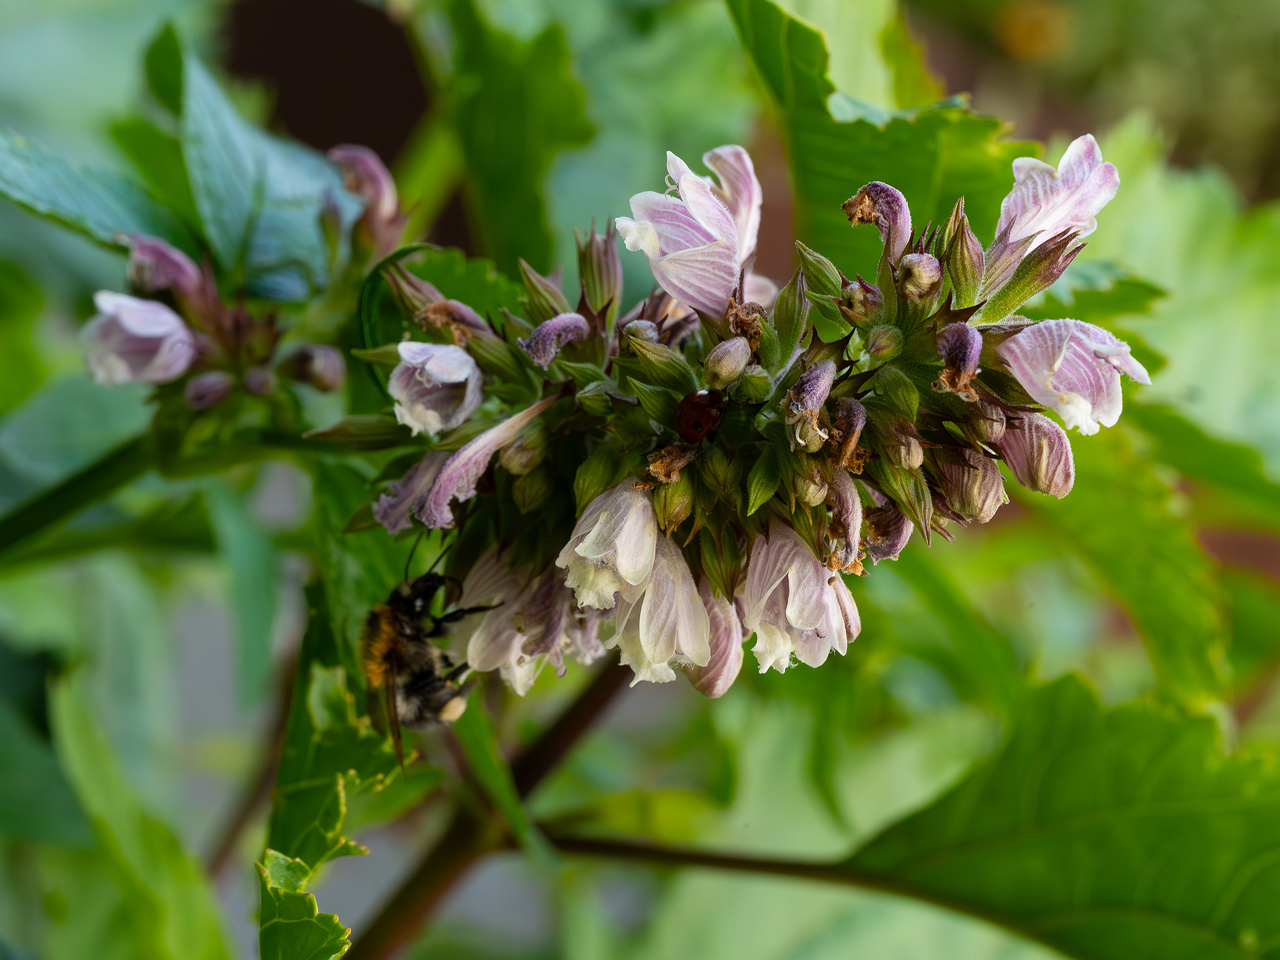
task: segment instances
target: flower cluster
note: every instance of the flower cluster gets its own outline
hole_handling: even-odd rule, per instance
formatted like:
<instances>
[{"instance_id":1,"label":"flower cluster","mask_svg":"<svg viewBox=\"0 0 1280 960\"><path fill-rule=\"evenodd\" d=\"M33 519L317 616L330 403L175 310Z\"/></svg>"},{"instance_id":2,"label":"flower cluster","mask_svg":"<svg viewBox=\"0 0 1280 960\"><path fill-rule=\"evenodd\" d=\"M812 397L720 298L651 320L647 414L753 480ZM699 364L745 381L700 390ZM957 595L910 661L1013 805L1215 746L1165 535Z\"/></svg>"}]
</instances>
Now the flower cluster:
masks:
<instances>
[{"instance_id":1,"label":"flower cluster","mask_svg":"<svg viewBox=\"0 0 1280 960\"><path fill-rule=\"evenodd\" d=\"M639 680L668 681L682 668L701 692L718 697L735 681L749 637L761 671L819 664L857 638L861 623L849 582L869 564L896 559L913 534L952 538L955 525L988 522L1005 501L1005 473L1030 490L1062 498L1074 484L1072 453L1065 431L1045 410L1086 435L1116 422L1121 410L1120 375L1149 382L1127 346L1102 328L1070 319L1033 322L1015 315L1017 307L1061 277L1119 182L1089 136L1073 142L1058 167L1021 159L990 246L975 237L960 199L943 225L916 231L904 196L889 183L867 183L842 206L852 224L876 227L884 244L874 283L846 276L823 256L799 244L800 268L782 291L753 271L762 193L749 156L738 146L721 147L702 158L715 177L703 177L669 153L667 192L638 194L616 228L626 247L648 257L657 285L653 294L620 316L621 271L612 230L579 239L580 294L574 307L558 281L523 265L524 315L483 318L397 263L384 268L386 280L422 333L397 345L388 385L398 421L429 439L425 456L378 498L373 515L393 534L419 524L459 532L446 563L464 584L461 603L493 605L470 633L466 656L475 670L498 669L523 694L546 662L562 673L566 655L587 662L614 646Z\"/></svg>"}]
</instances>

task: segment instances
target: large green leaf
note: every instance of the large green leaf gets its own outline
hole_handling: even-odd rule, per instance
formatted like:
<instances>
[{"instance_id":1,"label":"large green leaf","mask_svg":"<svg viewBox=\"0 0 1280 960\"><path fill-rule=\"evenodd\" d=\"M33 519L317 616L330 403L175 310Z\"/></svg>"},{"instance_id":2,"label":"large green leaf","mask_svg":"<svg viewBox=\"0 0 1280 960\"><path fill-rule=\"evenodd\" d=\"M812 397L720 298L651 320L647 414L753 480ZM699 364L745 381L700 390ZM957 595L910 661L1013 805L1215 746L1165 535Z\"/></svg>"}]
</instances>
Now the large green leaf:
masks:
<instances>
[{"instance_id":1,"label":"large green leaf","mask_svg":"<svg viewBox=\"0 0 1280 960\"><path fill-rule=\"evenodd\" d=\"M18 266L0 259L0 414L4 414L24 401L39 387L44 378L46 368L33 340L34 326L43 305L43 296L39 287Z\"/></svg>"},{"instance_id":2,"label":"large green leaf","mask_svg":"<svg viewBox=\"0 0 1280 960\"><path fill-rule=\"evenodd\" d=\"M138 185L112 172L78 166L61 160L26 138L12 131L0 129L0 195L41 216L55 221L106 245L117 247L125 246L129 235L137 233L160 237L187 251L195 250L194 241L174 216Z\"/></svg>"},{"instance_id":3,"label":"large green leaf","mask_svg":"<svg viewBox=\"0 0 1280 960\"><path fill-rule=\"evenodd\" d=\"M0 698L0 741L4 746L0 753L0 836L34 843L88 845L92 843L93 834L48 742L35 733L9 700ZM11 665L1 656L0 661L6 668Z\"/></svg>"},{"instance_id":4,"label":"large green leaf","mask_svg":"<svg viewBox=\"0 0 1280 960\"><path fill-rule=\"evenodd\" d=\"M276 851L267 849L263 864L257 866L260 883L259 960L334 960L344 954L349 946L349 930L334 914L320 914L314 896L303 891L310 872L309 867L301 861L285 857Z\"/></svg>"},{"instance_id":5,"label":"large green leaf","mask_svg":"<svg viewBox=\"0 0 1280 960\"><path fill-rule=\"evenodd\" d=\"M1214 721L1188 718L1146 702L1104 712L1080 679L1068 677L1032 692L1005 748L932 805L895 825L858 851L842 868L865 882L981 916L1074 957L1101 960L1159 957L1163 960L1205 960L1273 956L1280 943L1280 919L1273 906L1280 889L1280 779L1273 755L1224 757Z\"/></svg>"},{"instance_id":6,"label":"large green leaf","mask_svg":"<svg viewBox=\"0 0 1280 960\"><path fill-rule=\"evenodd\" d=\"M454 73L446 90L466 159L473 226L483 251L494 258L500 269L514 274L517 257L522 257L539 270L550 270L553 248L542 190L551 162L559 152L587 143L593 131L586 117L584 91L569 71L568 55L561 27L552 24L527 43L488 25L471 0L451 0L447 7L455 42Z\"/></svg>"},{"instance_id":7,"label":"large green leaf","mask_svg":"<svg viewBox=\"0 0 1280 960\"><path fill-rule=\"evenodd\" d=\"M123 769L119 766L89 709L84 671L76 671L54 683L51 694L51 719L60 758L109 861L119 890L134 919L130 935L142 957L193 960L225 960L230 956L214 894L201 866L166 825L144 809Z\"/></svg>"},{"instance_id":8,"label":"large green leaf","mask_svg":"<svg viewBox=\"0 0 1280 960\"><path fill-rule=\"evenodd\" d=\"M895 186L907 197L916 227L942 222L962 194L974 230L981 239L992 238L1001 200L1012 185L1011 163L1015 157L1038 154L1036 144L1005 140L1006 124L995 118L975 115L953 100L922 110L890 113L867 106L837 92L829 76L828 48L821 33L769 0L727 0L744 45L764 83L780 107L794 184L797 236L846 271L873 275L882 242L873 228L852 229L839 205L869 180L882 180Z\"/></svg>"},{"instance_id":9,"label":"large green leaf","mask_svg":"<svg viewBox=\"0 0 1280 960\"><path fill-rule=\"evenodd\" d=\"M1137 454L1123 425L1102 431L1098 435L1072 438L1076 472L1076 483L1070 495L1059 501L1009 484L1010 491L1059 535L1063 548L1079 553L1094 570L1101 586L1122 605L1142 637L1162 684L1175 695L1195 704L1216 696L1222 691L1224 627L1211 563L1197 541L1191 521L1176 515L1170 506L1171 493L1150 460Z\"/></svg>"}]
</instances>

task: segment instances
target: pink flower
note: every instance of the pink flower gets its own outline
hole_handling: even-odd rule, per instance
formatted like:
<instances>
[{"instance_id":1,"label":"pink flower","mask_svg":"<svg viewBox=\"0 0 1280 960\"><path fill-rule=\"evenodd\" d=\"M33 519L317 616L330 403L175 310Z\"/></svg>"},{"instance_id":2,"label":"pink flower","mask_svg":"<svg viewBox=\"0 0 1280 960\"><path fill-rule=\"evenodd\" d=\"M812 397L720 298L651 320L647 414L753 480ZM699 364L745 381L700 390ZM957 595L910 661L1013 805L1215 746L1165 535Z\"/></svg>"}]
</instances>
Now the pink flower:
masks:
<instances>
[{"instance_id":1,"label":"pink flower","mask_svg":"<svg viewBox=\"0 0 1280 960\"><path fill-rule=\"evenodd\" d=\"M517 339L518 345L542 369L547 370L558 354L569 342L583 342L591 331L584 317L577 313L570 312L560 314L545 321L532 331L529 337Z\"/></svg>"},{"instance_id":2,"label":"pink flower","mask_svg":"<svg viewBox=\"0 0 1280 960\"><path fill-rule=\"evenodd\" d=\"M404 341L397 348L402 361L392 370L387 390L396 402L395 415L400 423L410 427L414 435L425 433L433 436L464 423L483 401L481 372L469 353L455 345Z\"/></svg>"},{"instance_id":3,"label":"pink flower","mask_svg":"<svg viewBox=\"0 0 1280 960\"><path fill-rule=\"evenodd\" d=\"M1037 413L1024 413L1007 421L1005 429L996 445L1018 482L1029 489L1061 499L1070 492L1074 481L1074 464L1069 439L1063 430L1049 418Z\"/></svg>"},{"instance_id":4,"label":"pink flower","mask_svg":"<svg viewBox=\"0 0 1280 960\"><path fill-rule=\"evenodd\" d=\"M577 522L569 541L556 559L556 566L565 569L566 584L574 590L580 605L604 610L613 608L618 595L633 602L641 594L653 568L659 536L651 493L639 489L628 479L593 499Z\"/></svg>"},{"instance_id":5,"label":"pink flower","mask_svg":"<svg viewBox=\"0 0 1280 960\"><path fill-rule=\"evenodd\" d=\"M1129 346L1101 327L1071 319L1057 319L1031 324L999 344L995 350L1010 372L1036 402L1055 410L1069 428L1073 427L1085 434L1094 434L1102 426L1114 426L1122 410L1121 373L1142 384L1150 384L1146 369L1132 357Z\"/></svg>"},{"instance_id":6,"label":"pink flower","mask_svg":"<svg viewBox=\"0 0 1280 960\"><path fill-rule=\"evenodd\" d=\"M427 499L438 475L450 455L443 451L432 451L407 472L402 479L390 485L385 493L380 496L373 507L374 518L393 535L409 528L414 517L425 523Z\"/></svg>"},{"instance_id":7,"label":"pink flower","mask_svg":"<svg viewBox=\"0 0 1280 960\"><path fill-rule=\"evenodd\" d=\"M89 347L87 362L91 375L101 384L115 384L127 382L167 383L183 375L196 359L197 349L193 334L180 317L164 304L107 291L99 291L93 296L98 312L82 330L82 338Z\"/></svg>"},{"instance_id":8,"label":"pink flower","mask_svg":"<svg viewBox=\"0 0 1280 960\"><path fill-rule=\"evenodd\" d=\"M709 619L710 641L709 661L705 666L689 665L686 670L696 690L708 697L717 698L724 695L738 676L744 661L743 629L735 604L728 598L714 596L708 580L704 577L699 583L698 590Z\"/></svg>"}]
</instances>

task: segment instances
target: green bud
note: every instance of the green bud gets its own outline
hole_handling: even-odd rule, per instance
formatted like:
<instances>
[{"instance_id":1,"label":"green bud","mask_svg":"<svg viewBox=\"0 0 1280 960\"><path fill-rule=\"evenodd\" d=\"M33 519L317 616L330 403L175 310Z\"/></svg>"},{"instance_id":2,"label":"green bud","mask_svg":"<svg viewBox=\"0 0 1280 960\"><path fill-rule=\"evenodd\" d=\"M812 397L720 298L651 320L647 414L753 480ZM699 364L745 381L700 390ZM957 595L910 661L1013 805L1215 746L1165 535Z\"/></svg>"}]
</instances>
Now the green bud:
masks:
<instances>
[{"instance_id":1,"label":"green bud","mask_svg":"<svg viewBox=\"0 0 1280 960\"><path fill-rule=\"evenodd\" d=\"M797 240L796 249L799 257L801 269L808 293L825 298L840 297L843 285L840 272L830 260L805 245Z\"/></svg>"},{"instance_id":2,"label":"green bud","mask_svg":"<svg viewBox=\"0 0 1280 960\"><path fill-rule=\"evenodd\" d=\"M828 486L814 468L811 460L808 472L799 473L795 475L793 485L796 498L807 506L817 506L825 501L828 490Z\"/></svg>"},{"instance_id":3,"label":"green bud","mask_svg":"<svg viewBox=\"0 0 1280 960\"><path fill-rule=\"evenodd\" d=\"M525 288L525 302L529 319L534 326L563 313L572 312L572 308L561 290L558 271L549 277L540 275L525 261L521 258L518 263Z\"/></svg>"},{"instance_id":4,"label":"green bud","mask_svg":"<svg viewBox=\"0 0 1280 960\"><path fill-rule=\"evenodd\" d=\"M356 450L381 450L405 445L411 436L407 427L401 425L389 415L374 414L370 415L351 415L336 424L320 430L314 430L304 434L305 438L319 440Z\"/></svg>"},{"instance_id":5,"label":"green bud","mask_svg":"<svg viewBox=\"0 0 1280 960\"><path fill-rule=\"evenodd\" d=\"M746 403L764 403L773 392L773 381L761 366L753 364L748 366L735 385L733 392L734 398Z\"/></svg>"},{"instance_id":6,"label":"green bud","mask_svg":"<svg viewBox=\"0 0 1280 960\"><path fill-rule=\"evenodd\" d=\"M720 535L719 541L710 529L704 528L701 533L699 544L703 570L716 594L722 596L733 597L741 571L741 555L736 533L731 526L718 531Z\"/></svg>"},{"instance_id":7,"label":"green bud","mask_svg":"<svg viewBox=\"0 0 1280 960\"><path fill-rule=\"evenodd\" d=\"M694 492L693 481L689 471L684 471L676 481L659 485L655 491L653 504L658 524L665 532L670 533L691 514L694 502Z\"/></svg>"},{"instance_id":8,"label":"green bud","mask_svg":"<svg viewBox=\"0 0 1280 960\"><path fill-rule=\"evenodd\" d=\"M897 327L886 324L881 324L874 327L867 336L866 349L873 363L880 364L887 362L895 358L901 353L903 345L903 337L901 332Z\"/></svg>"},{"instance_id":9,"label":"green bud","mask_svg":"<svg viewBox=\"0 0 1280 960\"><path fill-rule=\"evenodd\" d=\"M967 217L964 213L964 198L960 197L945 227L946 242L943 248L945 267L954 291L953 308L964 308L975 305L980 291L985 268L985 257L983 248L971 229Z\"/></svg>"},{"instance_id":10,"label":"green bud","mask_svg":"<svg viewBox=\"0 0 1280 960\"><path fill-rule=\"evenodd\" d=\"M523 363L527 363L508 343L496 335L485 333L478 333L468 337L466 348L482 371L499 377L506 381L521 382L524 378Z\"/></svg>"},{"instance_id":11,"label":"green bud","mask_svg":"<svg viewBox=\"0 0 1280 960\"><path fill-rule=\"evenodd\" d=\"M515 476L523 476L529 473L543 461L546 452L547 436L543 422L540 418L534 420L514 441L502 450L499 461L500 466Z\"/></svg>"},{"instance_id":12,"label":"green bud","mask_svg":"<svg viewBox=\"0 0 1280 960\"><path fill-rule=\"evenodd\" d=\"M581 408L591 416L607 417L614 407L608 391L613 385L610 380L598 380L577 391L576 397Z\"/></svg>"},{"instance_id":13,"label":"green bud","mask_svg":"<svg viewBox=\"0 0 1280 960\"><path fill-rule=\"evenodd\" d=\"M917 419L920 399L919 391L912 381L898 368L892 365L884 365L876 374L876 389L893 410L904 414L913 422Z\"/></svg>"},{"instance_id":14,"label":"green bud","mask_svg":"<svg viewBox=\"0 0 1280 960\"><path fill-rule=\"evenodd\" d=\"M610 221L603 238L597 233L593 224L589 235L582 237L575 228L575 239L577 247L579 275L584 296L589 307L598 314L607 307L606 321L610 323L617 314L623 283L623 270L617 247L615 227Z\"/></svg>"},{"instance_id":15,"label":"green bud","mask_svg":"<svg viewBox=\"0 0 1280 960\"><path fill-rule=\"evenodd\" d=\"M844 279L839 302L840 312L854 327L863 328L883 311L883 298L878 288L857 276L855 280Z\"/></svg>"},{"instance_id":16,"label":"green bud","mask_svg":"<svg viewBox=\"0 0 1280 960\"><path fill-rule=\"evenodd\" d=\"M727 454L718 446L713 446L709 451L700 457L698 462L704 478L713 489L718 489L728 497L737 485L740 478L740 469L735 461L731 461Z\"/></svg>"},{"instance_id":17,"label":"green bud","mask_svg":"<svg viewBox=\"0 0 1280 960\"><path fill-rule=\"evenodd\" d=\"M673 390L685 395L696 392L698 388L697 379L691 366L682 354L664 345L651 343L635 338L631 338L631 347L639 361L646 380L651 384Z\"/></svg>"},{"instance_id":18,"label":"green bud","mask_svg":"<svg viewBox=\"0 0 1280 960\"><path fill-rule=\"evenodd\" d=\"M782 468L777 452L772 445L761 447L761 452L750 470L747 480L747 516L753 514L774 496L781 482Z\"/></svg>"},{"instance_id":19,"label":"green bud","mask_svg":"<svg viewBox=\"0 0 1280 960\"><path fill-rule=\"evenodd\" d=\"M547 502L553 489L554 481L549 470L544 465L519 477L513 485L512 490L513 499L520 513L526 514L539 508Z\"/></svg>"},{"instance_id":20,"label":"green bud","mask_svg":"<svg viewBox=\"0 0 1280 960\"><path fill-rule=\"evenodd\" d=\"M634 353L630 341L637 340L654 344L658 343L659 335L656 325L650 321L642 320L633 320L623 328L620 344L621 352L625 355Z\"/></svg>"},{"instance_id":21,"label":"green bud","mask_svg":"<svg viewBox=\"0 0 1280 960\"><path fill-rule=\"evenodd\" d=\"M921 303L932 300L940 290L942 278L942 265L930 254L905 254L899 262L897 272L897 290L910 303Z\"/></svg>"},{"instance_id":22,"label":"green bud","mask_svg":"<svg viewBox=\"0 0 1280 960\"><path fill-rule=\"evenodd\" d=\"M735 337L717 344L710 352L704 362L704 379L708 388L715 390L723 390L738 380L744 373L750 361L752 351L749 341L743 337Z\"/></svg>"},{"instance_id":23,"label":"green bud","mask_svg":"<svg viewBox=\"0 0 1280 960\"><path fill-rule=\"evenodd\" d=\"M598 447L579 467L574 478L574 490L577 512L580 515L589 503L611 486L618 458L618 450L609 444Z\"/></svg>"}]
</instances>

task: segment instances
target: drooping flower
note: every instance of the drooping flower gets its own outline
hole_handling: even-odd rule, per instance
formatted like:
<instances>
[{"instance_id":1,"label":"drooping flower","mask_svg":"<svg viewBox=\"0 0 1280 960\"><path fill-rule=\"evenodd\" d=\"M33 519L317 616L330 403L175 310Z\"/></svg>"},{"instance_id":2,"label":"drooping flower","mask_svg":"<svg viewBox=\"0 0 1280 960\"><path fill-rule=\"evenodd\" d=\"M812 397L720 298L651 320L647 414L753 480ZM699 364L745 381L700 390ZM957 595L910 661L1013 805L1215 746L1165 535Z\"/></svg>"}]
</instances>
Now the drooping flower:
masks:
<instances>
[{"instance_id":1,"label":"drooping flower","mask_svg":"<svg viewBox=\"0 0 1280 960\"><path fill-rule=\"evenodd\" d=\"M861 568L858 558L863 517L863 507L857 487L847 470L836 466L831 473L831 480L827 492L827 498L832 507L832 518L829 535L833 543L827 562L829 569L838 569L848 572L860 572Z\"/></svg>"},{"instance_id":2,"label":"drooping flower","mask_svg":"<svg viewBox=\"0 0 1280 960\"><path fill-rule=\"evenodd\" d=\"M404 218L400 213L397 189L392 175L375 152L367 147L356 145L338 145L329 150L328 158L342 169L346 188L364 199L366 204L361 223L374 245L376 255L382 257L395 249L404 226Z\"/></svg>"},{"instance_id":3,"label":"drooping flower","mask_svg":"<svg viewBox=\"0 0 1280 960\"><path fill-rule=\"evenodd\" d=\"M1121 372L1141 384L1150 384L1146 369L1132 357L1129 346L1101 327L1071 319L1044 320L1027 326L998 345L995 351L1011 373L1035 401L1056 411L1069 429L1073 427L1085 434L1095 434L1101 426L1114 426L1122 410Z\"/></svg>"},{"instance_id":4,"label":"drooping flower","mask_svg":"<svg viewBox=\"0 0 1280 960\"><path fill-rule=\"evenodd\" d=\"M866 535L863 542L867 558L875 565L884 560L896 560L909 541L914 528L912 521L905 516L892 499L872 489L871 494L877 505L865 513Z\"/></svg>"},{"instance_id":5,"label":"drooping flower","mask_svg":"<svg viewBox=\"0 0 1280 960\"><path fill-rule=\"evenodd\" d=\"M710 660L710 621L708 613L679 546L666 536L656 538L652 567L639 595L634 601L623 596L619 601L616 616L616 632L607 644L620 648L621 662L632 667L635 677L633 684L640 681L665 682L676 679L671 661L707 666Z\"/></svg>"},{"instance_id":6,"label":"drooping flower","mask_svg":"<svg viewBox=\"0 0 1280 960\"><path fill-rule=\"evenodd\" d=\"M451 504L455 500L463 503L475 495L475 484L487 468L490 460L494 454L517 438L524 429L559 397L553 396L544 399L481 434L451 455L440 471L419 516L427 526L436 529L452 528L453 520Z\"/></svg>"},{"instance_id":7,"label":"drooping flower","mask_svg":"<svg viewBox=\"0 0 1280 960\"><path fill-rule=\"evenodd\" d=\"M449 457L449 453L444 451L433 451L428 453L398 481L390 485L374 504L373 513L376 520L393 535L409 528L414 517L426 523L425 511L427 500L437 476Z\"/></svg>"},{"instance_id":8,"label":"drooping flower","mask_svg":"<svg viewBox=\"0 0 1280 960\"><path fill-rule=\"evenodd\" d=\"M978 371L978 364L983 344L981 332L969 324L961 322L950 324L939 331L937 338L938 348L945 365L933 389L956 394L971 402L977 401L977 394L970 382Z\"/></svg>"},{"instance_id":9,"label":"drooping flower","mask_svg":"<svg viewBox=\"0 0 1280 960\"><path fill-rule=\"evenodd\" d=\"M830 436L820 420L824 405L834 383L836 372L835 362L828 359L814 364L801 374L782 402L786 422L794 427L789 436L793 449L798 446L815 451Z\"/></svg>"},{"instance_id":10,"label":"drooping flower","mask_svg":"<svg viewBox=\"0 0 1280 960\"><path fill-rule=\"evenodd\" d=\"M192 301L205 295L205 279L198 266L184 253L161 239L135 234L131 238L130 253L127 270L130 285L133 289L153 293L163 290L172 290L181 298Z\"/></svg>"},{"instance_id":11,"label":"drooping flower","mask_svg":"<svg viewBox=\"0 0 1280 960\"><path fill-rule=\"evenodd\" d=\"M604 610L613 608L619 594L622 599L633 601L639 597L654 565L659 534L651 493L636 488L631 480L625 480L590 502L576 524L569 541L556 559L556 565L565 570L565 582L574 592L580 605Z\"/></svg>"},{"instance_id":12,"label":"drooping flower","mask_svg":"<svg viewBox=\"0 0 1280 960\"><path fill-rule=\"evenodd\" d=\"M770 523L768 534L757 537L751 553L743 595L745 630L758 636L754 651L762 673L771 668L784 672L793 652L801 662L814 667L823 663L832 649L842 655L860 630L860 619L852 596L840 575L833 575L793 528L776 517Z\"/></svg>"},{"instance_id":13,"label":"drooping flower","mask_svg":"<svg viewBox=\"0 0 1280 960\"><path fill-rule=\"evenodd\" d=\"M518 338L517 343L541 369L547 370L558 354L569 342L583 342L591 331L586 319L576 312L568 312L559 314L539 324L527 338Z\"/></svg>"},{"instance_id":14,"label":"drooping flower","mask_svg":"<svg viewBox=\"0 0 1280 960\"><path fill-rule=\"evenodd\" d=\"M87 362L91 375L101 384L115 384L128 382L165 383L176 379L185 373L196 359L197 345L192 332L173 310L161 303L107 291L99 291L93 296L98 312L83 329L82 338L89 347Z\"/></svg>"},{"instance_id":15,"label":"drooping flower","mask_svg":"<svg viewBox=\"0 0 1280 960\"><path fill-rule=\"evenodd\" d=\"M395 401L395 414L398 422L410 427L414 434L423 433L434 435L457 426L470 417L482 403L482 375L471 355L456 345L404 341L397 346L401 361L392 372L387 390Z\"/></svg>"},{"instance_id":16,"label":"drooping flower","mask_svg":"<svg viewBox=\"0 0 1280 960\"><path fill-rule=\"evenodd\" d=\"M1065 432L1046 416L1035 413L1024 413L1007 422L1004 432L996 445L1018 482L1029 489L1061 499L1069 493L1074 483L1074 462L1069 440Z\"/></svg>"},{"instance_id":17,"label":"drooping flower","mask_svg":"<svg viewBox=\"0 0 1280 960\"><path fill-rule=\"evenodd\" d=\"M649 191L631 197L632 218L620 217L615 224L628 250L645 252L658 285L673 297L714 320L723 317L748 258L755 253L755 233L740 234L737 221L741 218L744 231L758 231L760 192L748 157L723 147L724 153L714 151L703 158L723 177L718 188L695 174L676 154L667 152L669 178L676 188L676 197Z\"/></svg>"},{"instance_id":18,"label":"drooping flower","mask_svg":"<svg viewBox=\"0 0 1280 960\"><path fill-rule=\"evenodd\" d=\"M842 206L851 224L874 224L879 229L889 262L896 265L903 256L912 231L910 211L905 198L897 189L885 183L876 181L866 184L852 197L845 201Z\"/></svg>"},{"instance_id":19,"label":"drooping flower","mask_svg":"<svg viewBox=\"0 0 1280 960\"><path fill-rule=\"evenodd\" d=\"M942 477L943 494L947 506L966 521L985 523L991 519L1006 500L1002 478L996 460L968 447L954 449L949 455L940 456L938 464Z\"/></svg>"},{"instance_id":20,"label":"drooping flower","mask_svg":"<svg viewBox=\"0 0 1280 960\"><path fill-rule=\"evenodd\" d=\"M699 582L698 591L708 615L710 643L708 664L702 666L690 664L686 670L696 690L708 697L717 699L725 693L737 678L744 661L743 630L739 614L732 600L714 595L708 580L704 576Z\"/></svg>"},{"instance_id":21,"label":"drooping flower","mask_svg":"<svg viewBox=\"0 0 1280 960\"><path fill-rule=\"evenodd\" d=\"M1018 158L1013 163L1015 186L1002 202L996 242L987 254L985 292L989 294L1010 275L1024 257L1040 245L1067 231L1075 240L1090 235L1097 227L1096 215L1114 197L1120 182L1116 166L1103 160L1099 146L1093 136L1086 134L1071 142L1056 168L1035 158Z\"/></svg>"}]
</instances>

